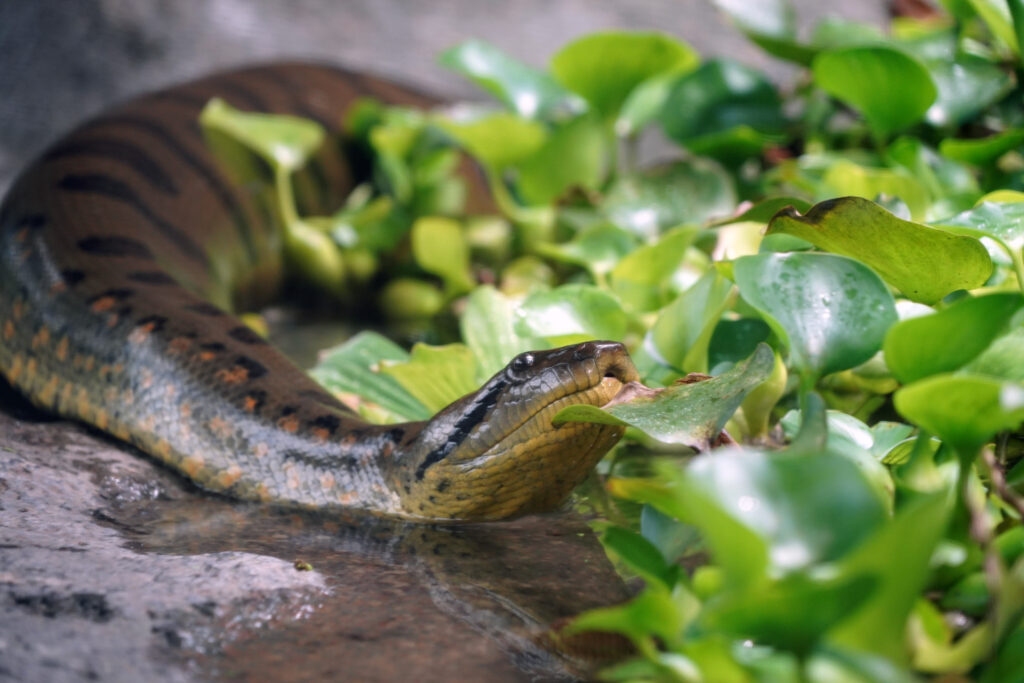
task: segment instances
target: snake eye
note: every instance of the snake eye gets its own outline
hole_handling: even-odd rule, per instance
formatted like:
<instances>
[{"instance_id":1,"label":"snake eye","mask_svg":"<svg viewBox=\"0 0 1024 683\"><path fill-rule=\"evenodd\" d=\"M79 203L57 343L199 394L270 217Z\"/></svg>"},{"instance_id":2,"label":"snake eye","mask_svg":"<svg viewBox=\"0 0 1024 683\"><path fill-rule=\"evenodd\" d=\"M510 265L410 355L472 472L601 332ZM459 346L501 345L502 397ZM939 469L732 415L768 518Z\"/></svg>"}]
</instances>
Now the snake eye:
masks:
<instances>
[{"instance_id":1,"label":"snake eye","mask_svg":"<svg viewBox=\"0 0 1024 683\"><path fill-rule=\"evenodd\" d=\"M514 358L511 364L511 369L515 372L522 372L533 366L535 360L533 355L529 353L525 353Z\"/></svg>"}]
</instances>

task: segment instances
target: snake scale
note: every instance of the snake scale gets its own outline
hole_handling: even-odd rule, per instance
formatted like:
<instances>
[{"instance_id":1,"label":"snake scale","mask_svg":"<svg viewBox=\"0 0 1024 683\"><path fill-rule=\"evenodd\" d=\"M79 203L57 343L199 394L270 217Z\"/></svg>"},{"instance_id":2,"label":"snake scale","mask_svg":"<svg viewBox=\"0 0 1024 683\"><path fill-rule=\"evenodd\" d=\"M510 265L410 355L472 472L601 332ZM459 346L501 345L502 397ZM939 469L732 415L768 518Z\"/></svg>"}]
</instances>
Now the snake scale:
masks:
<instances>
[{"instance_id":1,"label":"snake scale","mask_svg":"<svg viewBox=\"0 0 1024 683\"><path fill-rule=\"evenodd\" d=\"M567 404L603 404L637 374L622 345L602 341L522 354L484 385L424 422L374 426L361 420L231 313L260 303L279 290L283 277L280 224L250 188L231 184L205 146L197 118L206 101L219 96L240 109L306 116L336 132L343 112L361 96L393 104L430 106L432 100L401 86L321 64L280 63L221 73L133 99L88 121L58 141L22 172L0 205L0 375L35 404L60 415L83 421L148 453L207 489L242 499L312 507L346 506L389 515L426 519L500 519L557 507L623 433L620 427L575 423L553 428L550 417ZM354 170L339 144L332 144L311 163L300 189L307 204L327 206L353 185Z\"/></svg>"}]
</instances>

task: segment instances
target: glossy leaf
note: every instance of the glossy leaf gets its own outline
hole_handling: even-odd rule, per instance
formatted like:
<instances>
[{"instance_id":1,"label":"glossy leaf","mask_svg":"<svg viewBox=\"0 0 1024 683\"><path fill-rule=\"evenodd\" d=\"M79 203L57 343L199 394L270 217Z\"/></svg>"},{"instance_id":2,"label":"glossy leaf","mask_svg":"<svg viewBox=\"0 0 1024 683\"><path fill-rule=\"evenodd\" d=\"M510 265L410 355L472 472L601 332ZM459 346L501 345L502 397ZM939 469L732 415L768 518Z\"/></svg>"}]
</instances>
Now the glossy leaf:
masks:
<instances>
[{"instance_id":1,"label":"glossy leaf","mask_svg":"<svg viewBox=\"0 0 1024 683\"><path fill-rule=\"evenodd\" d=\"M206 131L215 131L240 143L274 167L290 172L301 168L309 157L321 146L324 136L324 129L315 121L293 116L246 112L238 110L219 98L213 98L206 106L200 116L200 122Z\"/></svg>"},{"instance_id":2,"label":"glossy leaf","mask_svg":"<svg viewBox=\"0 0 1024 683\"><path fill-rule=\"evenodd\" d=\"M550 203L571 188L595 189L605 176L607 164L607 151L606 138L600 122L595 117L578 117L554 131L539 150L517 167L517 187L528 205L541 205Z\"/></svg>"},{"instance_id":3,"label":"glossy leaf","mask_svg":"<svg viewBox=\"0 0 1024 683\"><path fill-rule=\"evenodd\" d=\"M933 314L899 322L890 329L883 346L887 365L896 377L905 384L933 375L958 369L980 354L1006 326L1011 316L1024 305L1024 299L1019 294L998 293L985 296L963 299Z\"/></svg>"},{"instance_id":4,"label":"glossy leaf","mask_svg":"<svg viewBox=\"0 0 1024 683\"><path fill-rule=\"evenodd\" d=\"M609 189L602 207L603 212L611 222L651 241L664 230L683 224L699 224L711 218L731 213L737 204L736 191L732 179L718 164L710 160L696 158L689 161L655 168L642 174L622 176Z\"/></svg>"},{"instance_id":5,"label":"glossy leaf","mask_svg":"<svg viewBox=\"0 0 1024 683\"><path fill-rule=\"evenodd\" d=\"M1004 336L997 339L977 357L963 368L970 373L988 376L997 379L1014 381L1024 383L1024 328L1017 327Z\"/></svg>"},{"instance_id":6,"label":"glossy leaf","mask_svg":"<svg viewBox=\"0 0 1024 683\"><path fill-rule=\"evenodd\" d=\"M805 216L785 210L776 215L767 229L769 234L783 232L809 241L823 249L855 258L871 267L887 281L914 301L933 303L953 291L978 287L988 278L992 267L987 251L978 241L900 219L870 201L856 197L846 197L816 204Z\"/></svg>"},{"instance_id":7,"label":"glossy leaf","mask_svg":"<svg viewBox=\"0 0 1024 683\"><path fill-rule=\"evenodd\" d=\"M559 119L581 110L585 106L578 98L567 91L550 76L511 57L489 43L470 39L442 53L439 58L441 64L469 78L496 97L524 118Z\"/></svg>"},{"instance_id":8,"label":"glossy leaf","mask_svg":"<svg viewBox=\"0 0 1024 683\"><path fill-rule=\"evenodd\" d=\"M604 531L601 540L606 549L610 550L649 582L653 580L661 583L666 589L671 590L676 582L677 569L669 566L657 548L649 541L639 534L617 527L609 527Z\"/></svg>"},{"instance_id":9,"label":"glossy leaf","mask_svg":"<svg viewBox=\"0 0 1024 683\"><path fill-rule=\"evenodd\" d=\"M1024 129L1013 129L982 138L946 138L941 141L939 149L943 155L956 160L977 165L988 164L1007 152L1017 148L1024 144Z\"/></svg>"},{"instance_id":10,"label":"glossy leaf","mask_svg":"<svg viewBox=\"0 0 1024 683\"><path fill-rule=\"evenodd\" d=\"M970 55L960 55L953 62L945 59L930 61L927 66L937 90L937 97L926 113L927 122L935 126L955 126L967 122L981 111L1006 95L1013 85L1012 76L989 60Z\"/></svg>"},{"instance_id":11,"label":"glossy leaf","mask_svg":"<svg viewBox=\"0 0 1024 683\"><path fill-rule=\"evenodd\" d=\"M732 288L731 283L713 270L706 273L691 287L662 310L648 334L647 344L651 353L662 363L687 372L706 372L708 368L708 349L711 337L728 303Z\"/></svg>"},{"instance_id":12,"label":"glossy leaf","mask_svg":"<svg viewBox=\"0 0 1024 683\"><path fill-rule=\"evenodd\" d=\"M452 344L444 346L431 346L424 344L415 344L407 361L387 363L382 366L381 372L397 381L404 389L422 403L433 414L456 400L478 388L478 370L472 351L463 344Z\"/></svg>"},{"instance_id":13,"label":"glossy leaf","mask_svg":"<svg viewBox=\"0 0 1024 683\"><path fill-rule=\"evenodd\" d=\"M902 201L911 214L905 218L916 219L923 218L929 209L931 200L927 189L920 178L901 168L879 168L858 164L846 159L839 159L829 165L822 179L826 190L826 195L851 195L867 199L881 201L882 197Z\"/></svg>"},{"instance_id":14,"label":"glossy leaf","mask_svg":"<svg viewBox=\"0 0 1024 683\"><path fill-rule=\"evenodd\" d=\"M685 253L695 240L698 230L694 227L682 227L665 233L657 243L637 248L620 260L611 271L610 276L611 287L621 300L636 311L644 312L656 309L663 304L671 276L681 264Z\"/></svg>"},{"instance_id":15,"label":"glossy leaf","mask_svg":"<svg viewBox=\"0 0 1024 683\"><path fill-rule=\"evenodd\" d=\"M735 278L744 299L764 314L767 320L788 343L793 363L802 374L815 377L853 367L867 360L880 348L886 331L897 320L892 297L880 279L864 265L845 257L814 253L788 254L761 254L738 259L734 265Z\"/></svg>"},{"instance_id":16,"label":"glossy leaf","mask_svg":"<svg viewBox=\"0 0 1024 683\"><path fill-rule=\"evenodd\" d=\"M947 219L933 221L934 224L950 231L973 236L987 236L1000 242L1010 249L1020 250L1024 245L1024 202L1001 202L983 201L974 208Z\"/></svg>"},{"instance_id":17,"label":"glossy leaf","mask_svg":"<svg viewBox=\"0 0 1024 683\"><path fill-rule=\"evenodd\" d=\"M830 94L860 111L876 135L883 137L904 129L921 120L938 95L936 87L928 71L918 60L895 48L878 45L846 47L824 52L815 57L812 70L816 84Z\"/></svg>"},{"instance_id":18,"label":"glossy leaf","mask_svg":"<svg viewBox=\"0 0 1024 683\"><path fill-rule=\"evenodd\" d=\"M778 140L784 123L779 96L773 84L761 73L751 68L729 60L713 60L703 64L695 71L677 80L663 107L661 121L666 134L695 153L727 158L741 157L758 154L767 143Z\"/></svg>"},{"instance_id":19,"label":"glossy leaf","mask_svg":"<svg viewBox=\"0 0 1024 683\"><path fill-rule=\"evenodd\" d=\"M587 405L574 405L563 409L554 416L552 423L558 425L567 422L592 422L633 426L661 443L686 445L699 450L706 450L747 394L770 375L774 364L774 355L766 345L760 345L751 357L718 377L694 383L673 385L653 395L645 391L625 402L618 402L603 408Z\"/></svg>"},{"instance_id":20,"label":"glossy leaf","mask_svg":"<svg viewBox=\"0 0 1024 683\"><path fill-rule=\"evenodd\" d=\"M620 260L636 248L637 238L633 233L611 224L599 224L582 232L568 242L553 244L544 243L537 245L536 251L543 256L567 263L572 263L585 268L598 280L609 274Z\"/></svg>"},{"instance_id":21,"label":"glossy leaf","mask_svg":"<svg viewBox=\"0 0 1024 683\"><path fill-rule=\"evenodd\" d=\"M469 256L469 248L461 225L455 220L439 217L423 217L413 224L411 235L413 253L418 265L426 271L438 276L444 281L446 291L451 295L461 294L473 288L474 282L470 269Z\"/></svg>"},{"instance_id":22,"label":"glossy leaf","mask_svg":"<svg viewBox=\"0 0 1024 683\"><path fill-rule=\"evenodd\" d=\"M514 302L491 286L477 287L468 297L465 310L460 320L462 337L473 353L479 365L481 382L500 370L516 355L524 351L543 348L544 344L541 340L518 334L515 329L516 309Z\"/></svg>"},{"instance_id":23,"label":"glossy leaf","mask_svg":"<svg viewBox=\"0 0 1024 683\"><path fill-rule=\"evenodd\" d=\"M463 118L436 118L437 125L454 138L458 144L464 148L484 165L493 169L501 169L523 162L537 152L543 145L547 137L546 129L539 123L506 112L497 112Z\"/></svg>"},{"instance_id":24,"label":"glossy leaf","mask_svg":"<svg viewBox=\"0 0 1024 683\"><path fill-rule=\"evenodd\" d=\"M894 404L899 413L915 424L939 437L954 448L964 458L971 457L1000 431L1014 429L1024 420L1024 408L1016 405L1004 407L1003 392L1016 386L987 377L964 375L938 375L916 382L897 391L894 397Z\"/></svg>"},{"instance_id":25,"label":"glossy leaf","mask_svg":"<svg viewBox=\"0 0 1024 683\"><path fill-rule=\"evenodd\" d=\"M551 71L561 84L580 95L598 112L606 117L614 118L630 93L643 81L662 73L686 71L696 66L698 59L696 52L686 44L665 34L636 32L608 32L590 34L565 46L551 60Z\"/></svg>"},{"instance_id":26,"label":"glossy leaf","mask_svg":"<svg viewBox=\"0 0 1024 683\"><path fill-rule=\"evenodd\" d=\"M320 361L310 374L332 392L356 395L374 403L390 413L399 421L421 420L429 418L433 413L392 377L381 372L381 364L385 362L406 362L409 358L409 353L381 335L373 332L362 332L343 344L323 353Z\"/></svg>"},{"instance_id":27,"label":"glossy leaf","mask_svg":"<svg viewBox=\"0 0 1024 683\"><path fill-rule=\"evenodd\" d=\"M543 338L554 346L576 343L592 339L621 340L626 332L627 318L618 301L612 296L594 286L569 284L547 291L533 293L523 302L519 309L516 330L521 335Z\"/></svg>"}]
</instances>

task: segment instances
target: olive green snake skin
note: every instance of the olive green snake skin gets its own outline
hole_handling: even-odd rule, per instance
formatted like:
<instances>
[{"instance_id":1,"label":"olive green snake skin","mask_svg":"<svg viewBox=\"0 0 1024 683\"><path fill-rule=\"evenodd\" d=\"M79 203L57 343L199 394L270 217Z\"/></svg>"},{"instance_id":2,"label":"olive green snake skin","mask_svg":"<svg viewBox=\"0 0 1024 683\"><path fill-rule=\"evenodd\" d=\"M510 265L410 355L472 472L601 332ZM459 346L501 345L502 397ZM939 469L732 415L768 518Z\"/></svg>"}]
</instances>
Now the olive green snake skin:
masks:
<instances>
[{"instance_id":1,"label":"olive green snake skin","mask_svg":"<svg viewBox=\"0 0 1024 683\"><path fill-rule=\"evenodd\" d=\"M0 375L36 404L65 417L83 421L141 449L206 488L234 497L312 507L347 506L384 514L427 519L497 519L556 508L622 434L620 427L575 423L553 428L550 417L567 404L605 404L636 372L621 344L596 342L520 355L476 392L457 401L426 422L376 426L365 423L230 313L262 302L279 289L283 275L280 226L252 188L233 186L206 148L197 119L207 100L219 96L240 109L306 116L332 129L355 99L368 96L393 104L430 105L430 99L397 85L322 65L287 62L219 74L129 101L89 121L58 141L22 173L0 205ZM331 207L352 184L353 173L339 144L332 144L312 162L297 189L306 206Z\"/></svg>"}]
</instances>

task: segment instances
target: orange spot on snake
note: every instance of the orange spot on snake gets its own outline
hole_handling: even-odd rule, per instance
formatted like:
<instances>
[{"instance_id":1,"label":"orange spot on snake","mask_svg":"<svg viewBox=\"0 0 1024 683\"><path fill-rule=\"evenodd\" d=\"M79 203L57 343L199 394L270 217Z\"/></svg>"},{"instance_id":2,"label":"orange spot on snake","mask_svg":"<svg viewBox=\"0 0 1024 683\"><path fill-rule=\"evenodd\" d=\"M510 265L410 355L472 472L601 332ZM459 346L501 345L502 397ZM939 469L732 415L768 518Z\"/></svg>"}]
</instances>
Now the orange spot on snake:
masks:
<instances>
[{"instance_id":1,"label":"orange spot on snake","mask_svg":"<svg viewBox=\"0 0 1024 683\"><path fill-rule=\"evenodd\" d=\"M66 405L70 403L72 396L74 392L74 384L69 381L64 384L61 391L60 400L62 405Z\"/></svg>"},{"instance_id":2,"label":"orange spot on snake","mask_svg":"<svg viewBox=\"0 0 1024 683\"><path fill-rule=\"evenodd\" d=\"M180 407L180 414L182 419L188 420L191 416L191 404L187 402L183 402Z\"/></svg>"},{"instance_id":3,"label":"orange spot on snake","mask_svg":"<svg viewBox=\"0 0 1024 683\"><path fill-rule=\"evenodd\" d=\"M216 357L216 353L212 351L203 351L198 354L199 359L203 361L210 361Z\"/></svg>"},{"instance_id":4,"label":"orange spot on snake","mask_svg":"<svg viewBox=\"0 0 1024 683\"><path fill-rule=\"evenodd\" d=\"M313 436L319 441L323 442L327 441L330 433L327 429L321 427L317 427L312 430Z\"/></svg>"},{"instance_id":5,"label":"orange spot on snake","mask_svg":"<svg viewBox=\"0 0 1024 683\"><path fill-rule=\"evenodd\" d=\"M341 491L338 496L338 501L344 505L348 505L354 503L356 499L356 494L352 491Z\"/></svg>"},{"instance_id":6,"label":"orange spot on snake","mask_svg":"<svg viewBox=\"0 0 1024 683\"><path fill-rule=\"evenodd\" d=\"M117 299L111 296L104 296L95 300L90 307L92 311L98 313L110 310L112 308L116 305Z\"/></svg>"},{"instance_id":7,"label":"orange spot on snake","mask_svg":"<svg viewBox=\"0 0 1024 683\"><path fill-rule=\"evenodd\" d=\"M94 422L97 427L102 430L106 430L108 425L108 415L106 411L102 409L97 409Z\"/></svg>"},{"instance_id":8,"label":"orange spot on snake","mask_svg":"<svg viewBox=\"0 0 1024 683\"><path fill-rule=\"evenodd\" d=\"M15 328L11 320L7 320L4 325L3 332L3 338L7 341L11 340L14 336L15 332Z\"/></svg>"},{"instance_id":9,"label":"orange spot on snake","mask_svg":"<svg viewBox=\"0 0 1024 683\"><path fill-rule=\"evenodd\" d=\"M182 353L188 350L192 344L192 340L187 337L176 337L171 339L168 345L170 351L174 353Z\"/></svg>"},{"instance_id":10,"label":"orange spot on snake","mask_svg":"<svg viewBox=\"0 0 1024 683\"><path fill-rule=\"evenodd\" d=\"M258 403L255 397L251 396L247 396L242 400L244 401L243 406L245 411L249 413L253 413L257 407Z\"/></svg>"},{"instance_id":11,"label":"orange spot on snake","mask_svg":"<svg viewBox=\"0 0 1024 683\"><path fill-rule=\"evenodd\" d=\"M260 458L266 455L269 451L268 445L264 442L259 442L253 447L252 451L255 457Z\"/></svg>"},{"instance_id":12,"label":"orange spot on snake","mask_svg":"<svg viewBox=\"0 0 1024 683\"><path fill-rule=\"evenodd\" d=\"M79 417L85 417L88 412L90 407L89 402L89 397L87 389L84 387L80 387L77 397L76 404L76 411Z\"/></svg>"},{"instance_id":13,"label":"orange spot on snake","mask_svg":"<svg viewBox=\"0 0 1024 683\"><path fill-rule=\"evenodd\" d=\"M112 328L116 326L119 320L119 315L115 313L107 317L106 323L107 327Z\"/></svg>"},{"instance_id":14,"label":"orange spot on snake","mask_svg":"<svg viewBox=\"0 0 1024 683\"><path fill-rule=\"evenodd\" d=\"M336 482L334 476L329 473L324 473L319 477L320 483L324 491L328 491L334 488Z\"/></svg>"},{"instance_id":15,"label":"orange spot on snake","mask_svg":"<svg viewBox=\"0 0 1024 683\"><path fill-rule=\"evenodd\" d=\"M29 232L28 228L22 228L16 232L15 236L15 240L19 243L23 243L27 240Z\"/></svg>"},{"instance_id":16,"label":"orange spot on snake","mask_svg":"<svg viewBox=\"0 0 1024 683\"><path fill-rule=\"evenodd\" d=\"M231 435L232 431L231 425L226 421L219 417L214 417L208 421L207 426L210 431L222 439L226 439Z\"/></svg>"},{"instance_id":17,"label":"orange spot on snake","mask_svg":"<svg viewBox=\"0 0 1024 683\"><path fill-rule=\"evenodd\" d=\"M205 461L203 457L198 455L193 455L186 458L182 463L182 469L189 477L195 477L203 467L205 465Z\"/></svg>"},{"instance_id":18,"label":"orange spot on snake","mask_svg":"<svg viewBox=\"0 0 1024 683\"><path fill-rule=\"evenodd\" d=\"M37 372L38 363L36 358L30 358L27 363L25 369L26 374L29 381L33 380Z\"/></svg>"},{"instance_id":19,"label":"orange spot on snake","mask_svg":"<svg viewBox=\"0 0 1024 683\"><path fill-rule=\"evenodd\" d=\"M171 448L169 443L165 440L161 439L153 445L153 453L163 460L169 460L171 455Z\"/></svg>"},{"instance_id":20,"label":"orange spot on snake","mask_svg":"<svg viewBox=\"0 0 1024 683\"><path fill-rule=\"evenodd\" d=\"M173 398L177 391L177 387L172 384L168 384L165 388L165 393L168 398Z\"/></svg>"},{"instance_id":21,"label":"orange spot on snake","mask_svg":"<svg viewBox=\"0 0 1024 683\"><path fill-rule=\"evenodd\" d=\"M11 383L15 383L22 372L24 368L24 359L22 355L16 354L13 358L11 367L8 373L8 377Z\"/></svg>"},{"instance_id":22,"label":"orange spot on snake","mask_svg":"<svg viewBox=\"0 0 1024 683\"><path fill-rule=\"evenodd\" d=\"M287 432L294 433L299 429L299 420L294 416L287 416L279 419L277 423L280 428Z\"/></svg>"},{"instance_id":23,"label":"orange spot on snake","mask_svg":"<svg viewBox=\"0 0 1024 683\"><path fill-rule=\"evenodd\" d=\"M223 488L228 488L238 481L238 480L242 475L242 469L236 465L232 465L226 470L220 473L217 478L217 484Z\"/></svg>"},{"instance_id":24,"label":"orange spot on snake","mask_svg":"<svg viewBox=\"0 0 1024 683\"><path fill-rule=\"evenodd\" d=\"M55 355L60 362L64 362L67 360L69 348L69 340L67 336L63 336L56 347Z\"/></svg>"},{"instance_id":25,"label":"orange spot on snake","mask_svg":"<svg viewBox=\"0 0 1024 683\"><path fill-rule=\"evenodd\" d=\"M92 372L95 366L96 360L94 356L89 356L85 358L84 367L85 372Z\"/></svg>"},{"instance_id":26,"label":"orange spot on snake","mask_svg":"<svg viewBox=\"0 0 1024 683\"><path fill-rule=\"evenodd\" d=\"M54 374L48 381L40 392L39 397L40 402L52 406L57 390L59 383L59 378Z\"/></svg>"},{"instance_id":27,"label":"orange spot on snake","mask_svg":"<svg viewBox=\"0 0 1024 683\"><path fill-rule=\"evenodd\" d=\"M241 366L236 365L228 369L222 369L217 371L216 376L218 379L228 384L238 384L247 380L249 375L248 370Z\"/></svg>"},{"instance_id":28,"label":"orange spot on snake","mask_svg":"<svg viewBox=\"0 0 1024 683\"><path fill-rule=\"evenodd\" d=\"M141 371L141 384L142 388L147 389L151 387L154 381L154 377L152 372L146 368Z\"/></svg>"},{"instance_id":29,"label":"orange spot on snake","mask_svg":"<svg viewBox=\"0 0 1024 683\"><path fill-rule=\"evenodd\" d=\"M146 340L150 335L156 326L155 322L151 321L141 325L137 326L130 334L128 338L131 343L138 344Z\"/></svg>"},{"instance_id":30,"label":"orange spot on snake","mask_svg":"<svg viewBox=\"0 0 1024 683\"><path fill-rule=\"evenodd\" d=\"M31 341L31 348L35 349L46 346L50 340L50 331L45 325L40 327L36 334L33 337Z\"/></svg>"},{"instance_id":31,"label":"orange spot on snake","mask_svg":"<svg viewBox=\"0 0 1024 683\"><path fill-rule=\"evenodd\" d=\"M16 323L22 317L25 311L25 305L22 299L19 298L14 301L12 308L12 313L13 319Z\"/></svg>"},{"instance_id":32,"label":"orange spot on snake","mask_svg":"<svg viewBox=\"0 0 1024 683\"><path fill-rule=\"evenodd\" d=\"M62 280L57 280L50 286L49 292L52 296L63 292L67 290L67 284Z\"/></svg>"}]
</instances>

